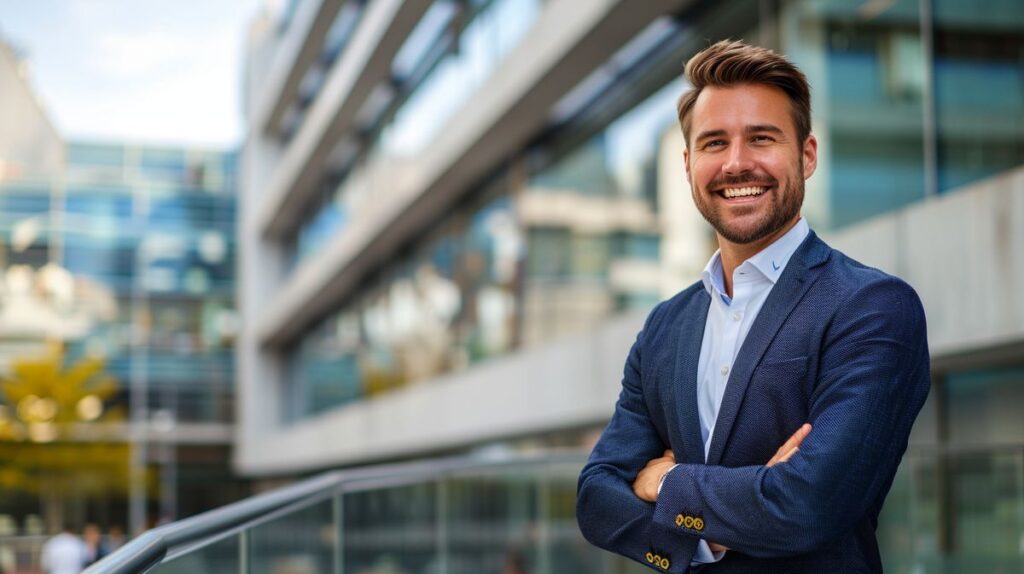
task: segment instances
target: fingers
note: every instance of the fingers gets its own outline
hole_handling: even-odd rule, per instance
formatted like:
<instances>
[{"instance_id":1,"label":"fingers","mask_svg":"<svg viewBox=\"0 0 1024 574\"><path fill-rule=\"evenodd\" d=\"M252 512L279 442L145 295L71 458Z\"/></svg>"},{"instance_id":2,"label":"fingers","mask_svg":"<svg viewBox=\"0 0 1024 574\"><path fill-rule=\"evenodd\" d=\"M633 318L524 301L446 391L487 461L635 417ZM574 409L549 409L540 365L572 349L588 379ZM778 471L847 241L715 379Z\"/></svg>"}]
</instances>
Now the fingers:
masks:
<instances>
[{"instance_id":1,"label":"fingers","mask_svg":"<svg viewBox=\"0 0 1024 574\"><path fill-rule=\"evenodd\" d=\"M772 466L781 462L787 462L795 453L799 451L799 446L812 430L812 425L805 423L778 449L770 461L768 461L767 466Z\"/></svg>"},{"instance_id":2,"label":"fingers","mask_svg":"<svg viewBox=\"0 0 1024 574\"><path fill-rule=\"evenodd\" d=\"M674 455L671 450L666 450L661 457L650 460L645 466L650 468L650 466L667 462L675 463L676 461Z\"/></svg>"}]
</instances>

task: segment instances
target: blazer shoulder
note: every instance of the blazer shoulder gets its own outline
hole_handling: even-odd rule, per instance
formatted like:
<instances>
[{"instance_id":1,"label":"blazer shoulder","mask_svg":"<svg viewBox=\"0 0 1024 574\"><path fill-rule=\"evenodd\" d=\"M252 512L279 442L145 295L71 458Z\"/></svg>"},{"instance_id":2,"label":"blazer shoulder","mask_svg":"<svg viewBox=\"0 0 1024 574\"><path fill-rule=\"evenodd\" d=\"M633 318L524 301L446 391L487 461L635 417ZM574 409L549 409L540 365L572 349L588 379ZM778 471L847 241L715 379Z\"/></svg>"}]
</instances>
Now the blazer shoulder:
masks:
<instances>
[{"instance_id":1,"label":"blazer shoulder","mask_svg":"<svg viewBox=\"0 0 1024 574\"><path fill-rule=\"evenodd\" d=\"M883 293L896 297L900 300L912 303L913 307L920 309L922 305L919 296L914 288L903 279L862 263L850 257L838 250L832 249L832 255L829 260L829 264L834 280L830 282L837 293L842 293L848 298L864 292Z\"/></svg>"},{"instance_id":2,"label":"blazer shoulder","mask_svg":"<svg viewBox=\"0 0 1024 574\"><path fill-rule=\"evenodd\" d=\"M694 299L706 293L702 281L697 281L668 299L659 302L648 315L643 328L644 333L656 333L684 315L684 310Z\"/></svg>"}]
</instances>

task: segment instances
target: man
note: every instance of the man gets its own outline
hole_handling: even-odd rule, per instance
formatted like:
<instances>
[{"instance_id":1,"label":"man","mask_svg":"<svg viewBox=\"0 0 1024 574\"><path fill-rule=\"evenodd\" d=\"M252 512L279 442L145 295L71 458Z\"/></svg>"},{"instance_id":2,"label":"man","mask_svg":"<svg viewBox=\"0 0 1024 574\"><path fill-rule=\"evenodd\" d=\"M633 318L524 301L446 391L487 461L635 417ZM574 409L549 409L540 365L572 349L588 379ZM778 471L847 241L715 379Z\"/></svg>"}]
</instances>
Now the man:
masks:
<instances>
[{"instance_id":1,"label":"man","mask_svg":"<svg viewBox=\"0 0 1024 574\"><path fill-rule=\"evenodd\" d=\"M628 356L616 410L580 476L577 514L581 531L590 542L665 572L772 572L797 573L881 572L875 532L877 517L930 384L924 314L916 293L902 281L860 264L822 243L800 216L805 181L816 169L817 141L810 131L810 94L806 79L796 67L774 52L736 42L719 42L693 57L685 68L692 89L679 100L679 118L686 142L686 172L696 206L715 229L720 247L697 283L653 309Z\"/></svg>"},{"instance_id":2,"label":"man","mask_svg":"<svg viewBox=\"0 0 1024 574\"><path fill-rule=\"evenodd\" d=\"M49 574L78 574L84 568L87 555L85 544L76 536L72 532L71 527L65 527L61 533L51 538L43 545L40 560L43 571Z\"/></svg>"}]
</instances>

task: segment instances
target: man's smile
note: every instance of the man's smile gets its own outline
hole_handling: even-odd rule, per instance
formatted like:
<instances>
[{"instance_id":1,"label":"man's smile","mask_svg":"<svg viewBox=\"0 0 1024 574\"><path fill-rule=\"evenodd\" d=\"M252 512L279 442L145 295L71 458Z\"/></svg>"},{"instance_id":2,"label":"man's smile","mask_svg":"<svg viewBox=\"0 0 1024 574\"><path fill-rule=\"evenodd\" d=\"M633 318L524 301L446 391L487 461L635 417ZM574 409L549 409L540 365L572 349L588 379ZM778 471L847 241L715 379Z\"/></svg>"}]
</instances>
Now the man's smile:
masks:
<instances>
[{"instance_id":1,"label":"man's smile","mask_svg":"<svg viewBox=\"0 0 1024 574\"><path fill-rule=\"evenodd\" d=\"M746 197L755 197L763 194L770 188L766 186L747 186L743 187L731 187L718 190L718 193L727 199Z\"/></svg>"}]
</instances>

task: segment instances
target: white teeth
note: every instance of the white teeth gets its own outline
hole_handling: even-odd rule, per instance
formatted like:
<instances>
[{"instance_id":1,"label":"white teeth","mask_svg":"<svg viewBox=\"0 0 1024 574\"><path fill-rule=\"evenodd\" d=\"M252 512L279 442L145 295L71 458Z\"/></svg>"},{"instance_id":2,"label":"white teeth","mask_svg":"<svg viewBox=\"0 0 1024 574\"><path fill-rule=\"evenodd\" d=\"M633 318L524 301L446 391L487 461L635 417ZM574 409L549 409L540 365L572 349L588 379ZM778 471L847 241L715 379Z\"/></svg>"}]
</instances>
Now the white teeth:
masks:
<instances>
[{"instance_id":1,"label":"white teeth","mask_svg":"<svg viewBox=\"0 0 1024 574\"><path fill-rule=\"evenodd\" d=\"M726 198L730 198L759 195L765 192L767 188L763 187L746 187L742 188L728 188L723 190L723 193Z\"/></svg>"}]
</instances>

